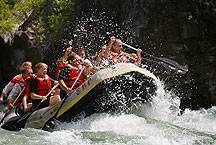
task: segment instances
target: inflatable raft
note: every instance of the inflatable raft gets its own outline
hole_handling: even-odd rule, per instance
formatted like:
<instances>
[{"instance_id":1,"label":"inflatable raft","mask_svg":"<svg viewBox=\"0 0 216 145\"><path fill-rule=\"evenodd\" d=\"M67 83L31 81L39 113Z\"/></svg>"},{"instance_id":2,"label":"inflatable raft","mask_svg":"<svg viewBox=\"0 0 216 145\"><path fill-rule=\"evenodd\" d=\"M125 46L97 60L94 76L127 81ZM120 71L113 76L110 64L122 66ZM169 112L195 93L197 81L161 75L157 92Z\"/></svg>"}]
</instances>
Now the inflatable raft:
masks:
<instances>
[{"instance_id":1,"label":"inflatable raft","mask_svg":"<svg viewBox=\"0 0 216 145\"><path fill-rule=\"evenodd\" d=\"M1 127L8 130L18 130L22 128L40 128L44 129L52 125L51 118L55 117L55 119L61 122L68 122L72 120L75 121L81 118L86 117L94 113L110 112L117 111L123 111L135 103L142 103L149 102L151 98L156 92L157 87L156 83L157 79L152 73L133 64L125 63L121 63L108 67L97 72L93 75L80 86L63 101L63 100L55 105L47 107L37 110L32 113L27 113L23 114L17 109L12 109L2 121ZM19 123L23 121L21 120L26 120L22 123Z\"/></svg>"}]
</instances>

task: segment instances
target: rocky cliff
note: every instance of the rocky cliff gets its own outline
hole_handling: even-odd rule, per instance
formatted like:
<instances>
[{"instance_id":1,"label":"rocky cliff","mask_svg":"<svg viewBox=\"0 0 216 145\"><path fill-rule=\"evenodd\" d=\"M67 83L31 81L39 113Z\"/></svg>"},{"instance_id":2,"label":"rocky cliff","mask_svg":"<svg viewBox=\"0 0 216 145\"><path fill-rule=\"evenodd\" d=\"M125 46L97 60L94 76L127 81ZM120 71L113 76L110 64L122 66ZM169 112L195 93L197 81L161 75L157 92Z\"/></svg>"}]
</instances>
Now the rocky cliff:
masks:
<instances>
[{"instance_id":1,"label":"rocky cliff","mask_svg":"<svg viewBox=\"0 0 216 145\"><path fill-rule=\"evenodd\" d=\"M168 89L172 89L181 99L181 108L186 108L197 109L200 107L208 108L212 105L216 105L216 46L216 2L212 0L203 0L199 1L195 0L159 0L161 1L152 0L75 0L75 5L76 23L75 27L66 30L67 34L61 40L48 43L39 46L32 43L29 33L23 32L19 34L15 34L10 43L6 43L5 39L1 36L0 43L2 52L0 60L1 68L0 76L1 80L1 88L14 74L18 66L22 61L27 60L33 61L34 63L41 60L46 61L51 65L59 55L62 55L62 48L67 47L69 44L73 46L84 47L90 55L98 51L103 44L110 36L114 35L120 38L124 41L136 47L140 47L145 51L156 56L170 58L181 64L188 66L189 72L183 76L163 68L156 64L151 68L165 83ZM54 57L47 57L47 54ZM143 60L143 64L148 64Z\"/></svg>"}]
</instances>

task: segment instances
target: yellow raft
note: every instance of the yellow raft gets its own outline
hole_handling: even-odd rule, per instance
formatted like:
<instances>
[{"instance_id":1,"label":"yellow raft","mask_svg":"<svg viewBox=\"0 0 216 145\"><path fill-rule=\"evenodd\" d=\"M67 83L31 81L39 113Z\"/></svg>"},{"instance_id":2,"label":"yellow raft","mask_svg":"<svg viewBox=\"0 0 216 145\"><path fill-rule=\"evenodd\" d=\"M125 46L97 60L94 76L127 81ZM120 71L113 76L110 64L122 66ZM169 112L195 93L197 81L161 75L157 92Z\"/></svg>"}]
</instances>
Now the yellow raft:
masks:
<instances>
[{"instance_id":1,"label":"yellow raft","mask_svg":"<svg viewBox=\"0 0 216 145\"><path fill-rule=\"evenodd\" d=\"M54 115L57 120L62 122L67 121L67 122L72 120L75 121L79 119L90 115L94 113L110 112L117 111L123 111L127 109L135 103L141 103L150 102L152 95L155 95L157 87L156 83L158 80L155 75L154 75L148 71L133 64L127 63L120 63L106 68L99 71L93 75L80 86L71 94L67 97L63 105L62 102L63 100L55 105L40 109L34 112L29 116L27 112L25 115L20 115L18 109L14 109L3 119L1 127L8 130L17 130L16 123L15 121L13 125L9 124L18 118L21 120L28 116L28 118L22 128L45 128L50 127L50 120ZM60 105L61 107L59 111Z\"/></svg>"}]
</instances>

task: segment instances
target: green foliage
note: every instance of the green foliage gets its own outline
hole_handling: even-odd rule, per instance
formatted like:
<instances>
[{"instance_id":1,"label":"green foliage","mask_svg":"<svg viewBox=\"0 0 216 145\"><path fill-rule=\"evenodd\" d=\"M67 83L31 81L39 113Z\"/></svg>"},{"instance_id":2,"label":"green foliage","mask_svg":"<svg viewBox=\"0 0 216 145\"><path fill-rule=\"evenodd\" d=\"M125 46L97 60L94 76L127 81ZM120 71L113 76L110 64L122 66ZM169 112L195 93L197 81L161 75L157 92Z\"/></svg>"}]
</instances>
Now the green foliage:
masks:
<instances>
[{"instance_id":1,"label":"green foliage","mask_svg":"<svg viewBox=\"0 0 216 145\"><path fill-rule=\"evenodd\" d=\"M14 4L12 3L8 3L8 1L6 0L0 0L0 29L1 27L0 32L1 33L5 31L9 31L12 30L13 26L14 28L14 25L17 21L18 20L13 18L14 13L11 9L11 6L12 8ZM9 18L11 19L8 19Z\"/></svg>"},{"instance_id":2,"label":"green foliage","mask_svg":"<svg viewBox=\"0 0 216 145\"><path fill-rule=\"evenodd\" d=\"M2 33L6 31L10 31L14 28L16 28L16 24L18 24L22 22L24 20L28 19L30 14L34 13L38 13L41 8L45 5L46 0L0 0L0 33Z\"/></svg>"},{"instance_id":3,"label":"green foliage","mask_svg":"<svg viewBox=\"0 0 216 145\"><path fill-rule=\"evenodd\" d=\"M54 11L51 16L49 16L48 20L45 25L44 22L40 21L39 27L37 27L41 30L38 30L42 33L50 34L51 36L51 38L57 38L63 35L64 35L64 29L69 27L73 25L74 19L74 4L73 0L53 0L53 2L55 5Z\"/></svg>"},{"instance_id":4,"label":"green foliage","mask_svg":"<svg viewBox=\"0 0 216 145\"><path fill-rule=\"evenodd\" d=\"M13 29L19 29L15 27L19 24L24 20L25 20L29 19L29 15L31 17L32 21L37 21L37 23L32 24L32 25L41 41L44 40L45 36L51 36L51 39L56 38L63 35L64 33L64 29L72 26L74 21L74 1L72 0L54 0L50 1L54 4L54 7L51 15L47 17L43 15L45 6L46 6L47 0L0 0L0 34L6 31L10 31Z\"/></svg>"}]
</instances>

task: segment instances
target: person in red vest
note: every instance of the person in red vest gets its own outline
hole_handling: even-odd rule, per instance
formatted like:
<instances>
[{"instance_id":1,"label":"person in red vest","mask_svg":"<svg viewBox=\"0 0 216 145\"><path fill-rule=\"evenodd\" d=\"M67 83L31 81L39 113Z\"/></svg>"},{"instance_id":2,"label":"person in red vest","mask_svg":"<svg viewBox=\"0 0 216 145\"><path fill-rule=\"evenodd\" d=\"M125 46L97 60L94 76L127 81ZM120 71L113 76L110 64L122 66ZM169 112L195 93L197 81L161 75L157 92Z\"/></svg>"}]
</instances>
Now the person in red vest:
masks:
<instances>
[{"instance_id":1,"label":"person in red vest","mask_svg":"<svg viewBox=\"0 0 216 145\"><path fill-rule=\"evenodd\" d=\"M64 60L62 60L66 63L68 56L72 51L72 47L68 47L65 52L64 56L63 57Z\"/></svg>"},{"instance_id":2,"label":"person in red vest","mask_svg":"<svg viewBox=\"0 0 216 145\"><path fill-rule=\"evenodd\" d=\"M121 41L120 39L116 39L113 35L110 40L110 41L106 47L106 49L103 55L104 58L109 60L109 61L111 65L122 62L127 63L129 63L130 62L138 65L141 64L141 51L142 51L141 49L137 49L137 54L131 53L133 54L126 53L121 49L123 49L122 44L116 41L116 40Z\"/></svg>"},{"instance_id":3,"label":"person in red vest","mask_svg":"<svg viewBox=\"0 0 216 145\"><path fill-rule=\"evenodd\" d=\"M90 60L88 59L86 59L86 54L85 56L86 52L85 54L85 49L81 48L82 49L78 49L77 53L78 55L83 61L84 62L87 64L89 64L91 66L91 70L89 67L88 72L87 71L86 69L86 72L88 75L87 78L94 74L98 69L97 67L93 67L93 66Z\"/></svg>"},{"instance_id":4,"label":"person in red vest","mask_svg":"<svg viewBox=\"0 0 216 145\"><path fill-rule=\"evenodd\" d=\"M35 74L32 74L32 75L26 78L25 80L26 88L24 94L23 93L24 96L22 100L22 102L20 106L22 106L19 108L25 112L30 112L32 107L32 99L28 96L30 96L29 91L29 83L31 79Z\"/></svg>"},{"instance_id":5,"label":"person in red vest","mask_svg":"<svg viewBox=\"0 0 216 145\"><path fill-rule=\"evenodd\" d=\"M91 68L93 68L92 63L91 65L90 61L85 61L83 62L83 59L79 58L81 57L74 53L72 53L68 58L68 63L64 65L64 66L61 71L59 77L59 83L62 89L60 95L61 93L61 98L64 98L67 94L68 93L73 92L71 91L75 89L79 86L86 80L87 76L91 71ZM75 81L81 71L83 67L83 64L86 66L85 69L80 76L78 80L72 89L71 88Z\"/></svg>"},{"instance_id":6,"label":"person in red vest","mask_svg":"<svg viewBox=\"0 0 216 145\"><path fill-rule=\"evenodd\" d=\"M13 108L14 106L19 107L20 104L24 95L25 89L26 89L26 85L25 81L22 80L24 80L28 77L31 76L31 75L33 72L32 68L28 66L24 66L26 67L23 67L23 69L21 73L22 75L19 77L17 77L12 80L15 84L9 95L7 100L8 108L9 110Z\"/></svg>"},{"instance_id":7,"label":"person in red vest","mask_svg":"<svg viewBox=\"0 0 216 145\"><path fill-rule=\"evenodd\" d=\"M0 105L2 103L4 96L7 97L7 96L12 89L15 84L17 80L22 80L20 81L24 82L24 79L22 79L22 73L17 75L4 87L4 88L1 95L0 100ZM32 63L28 61L27 61L23 62L23 63L20 67L20 72L22 72L24 68L24 67L29 66L27 67L32 67Z\"/></svg>"},{"instance_id":8,"label":"person in red vest","mask_svg":"<svg viewBox=\"0 0 216 145\"><path fill-rule=\"evenodd\" d=\"M46 97L47 94L51 91L52 87L56 82L52 83L51 79L47 74L48 65L45 64L45 63L39 62L41 63L36 64L35 69L35 76L32 77L29 83L29 89L30 99L32 99L32 104L33 110L36 109L38 109L53 105L60 101L61 101L60 96L58 95L50 95ZM40 105L40 106L37 105L41 104Z\"/></svg>"},{"instance_id":9,"label":"person in red vest","mask_svg":"<svg viewBox=\"0 0 216 145\"><path fill-rule=\"evenodd\" d=\"M22 100L22 104L23 108L19 107L25 112L30 112L32 107L32 99L30 99L29 95L30 97L29 90L29 81L28 84L26 88L26 90L24 94L24 96ZM31 77L28 78L31 79L32 75Z\"/></svg>"},{"instance_id":10,"label":"person in red vest","mask_svg":"<svg viewBox=\"0 0 216 145\"><path fill-rule=\"evenodd\" d=\"M55 77L57 81L60 74L60 72L63 67L66 63L65 59L62 57L58 59L57 58L56 65L57 67L58 65L58 70L56 71L55 76Z\"/></svg>"}]
</instances>

